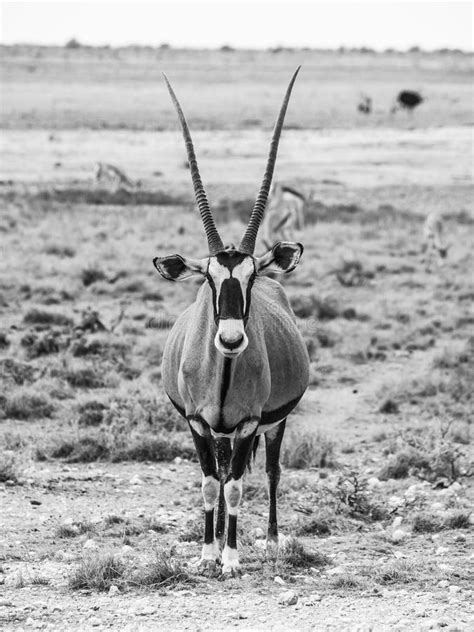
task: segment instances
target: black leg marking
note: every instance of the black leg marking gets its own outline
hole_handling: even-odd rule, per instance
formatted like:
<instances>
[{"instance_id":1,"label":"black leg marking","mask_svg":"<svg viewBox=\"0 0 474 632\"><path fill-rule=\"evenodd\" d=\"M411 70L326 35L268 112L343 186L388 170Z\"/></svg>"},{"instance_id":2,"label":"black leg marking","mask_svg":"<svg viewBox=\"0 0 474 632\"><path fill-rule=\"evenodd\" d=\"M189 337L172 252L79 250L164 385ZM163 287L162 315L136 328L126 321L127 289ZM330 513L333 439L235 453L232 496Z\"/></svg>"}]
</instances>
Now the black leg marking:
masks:
<instances>
[{"instance_id":1,"label":"black leg marking","mask_svg":"<svg viewBox=\"0 0 474 632\"><path fill-rule=\"evenodd\" d=\"M252 420L241 423L236 432L230 463L230 470L226 478L224 488L224 492L228 515L228 526L226 544L222 553L222 570L224 575L234 575L240 573L239 562L237 548L237 515L242 493L242 478L250 458L259 420Z\"/></svg>"},{"instance_id":2,"label":"black leg marking","mask_svg":"<svg viewBox=\"0 0 474 632\"><path fill-rule=\"evenodd\" d=\"M218 555L218 550L215 542L214 531L214 520L215 502L218 496L219 480L216 467L216 460L213 441L208 427L205 436L201 436L193 427L190 422L190 427L191 431L203 474L203 484L202 488L205 508L204 541L201 562L203 568L208 567L210 562L215 566L215 560Z\"/></svg>"},{"instance_id":3,"label":"black leg marking","mask_svg":"<svg viewBox=\"0 0 474 632\"><path fill-rule=\"evenodd\" d=\"M226 517L226 507L224 493L224 484L228 474L231 455L231 444L230 439L221 438L215 440L215 450L217 459L220 484L218 507L216 525L216 538L223 545L225 531Z\"/></svg>"},{"instance_id":4,"label":"black leg marking","mask_svg":"<svg viewBox=\"0 0 474 632\"><path fill-rule=\"evenodd\" d=\"M267 536L267 553L277 553L278 547L278 532L277 509L277 490L280 478L281 469L279 460L281 445L285 430L286 418L277 426L271 429L265 434L266 462L266 472L268 481L269 501L269 516Z\"/></svg>"}]
</instances>

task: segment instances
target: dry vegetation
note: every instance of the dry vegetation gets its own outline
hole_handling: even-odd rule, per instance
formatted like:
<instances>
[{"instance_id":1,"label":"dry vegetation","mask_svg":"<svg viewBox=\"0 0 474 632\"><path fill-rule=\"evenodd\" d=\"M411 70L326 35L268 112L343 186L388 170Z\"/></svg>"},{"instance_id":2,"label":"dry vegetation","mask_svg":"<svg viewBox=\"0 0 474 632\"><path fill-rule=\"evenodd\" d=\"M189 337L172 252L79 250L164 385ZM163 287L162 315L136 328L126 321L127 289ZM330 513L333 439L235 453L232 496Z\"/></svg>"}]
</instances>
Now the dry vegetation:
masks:
<instances>
[{"instance_id":1,"label":"dry vegetation","mask_svg":"<svg viewBox=\"0 0 474 632\"><path fill-rule=\"evenodd\" d=\"M224 625L286 629L284 591L294 590L300 601L291 614L293 625L303 630L330 621L340 627L361 621L340 612L363 601L367 623L414 629L433 619L435 627L469 627L471 507L474 352L472 301L473 221L467 132L458 126L469 122L468 56L328 54L201 52L194 60L184 51L5 49L2 64L9 89L2 112L7 161L0 188L0 436L0 492L3 515L0 578L8 595L0 607L0 621L27 629L37 622L75 629L83 623L120 628L137 617L151 627L158 617L165 628L195 628L198 611L204 630L214 625L217 610ZM165 66L179 89L193 128L246 131L202 132L197 143L219 222L229 242L238 238L262 169L269 127L290 69L302 60L305 65L283 137L278 175L315 190L304 235L305 255L297 271L283 280L311 356L311 387L289 425L283 449L280 512L284 542L277 566L265 562L263 535L266 522L265 477L261 452L246 481L241 520L244 578L224 584L196 573L203 516L199 473L189 431L162 393L160 365L164 342L172 323L198 290L195 280L177 285L162 283L150 261L158 254L202 255L205 241L191 198L178 134L145 130L175 129L174 117L156 74ZM428 274L421 263L421 225L426 211L442 207L451 248L446 267ZM91 162L109 153L143 182L135 192L110 191L91 185ZM391 123L406 130L373 130L388 123L385 104L408 81L428 88L426 109ZM362 83L371 86L381 106L372 119L357 119L353 97ZM345 131L342 136L305 131L320 126L370 127L373 143ZM72 102L53 111L50 104L67 90ZM427 128L432 124L452 126L446 138ZM113 596L125 593L130 605L117 607ZM18 595L28 595L30 610L18 606ZM91 71L100 88L91 100ZM450 154L445 170L440 156L448 146ZM323 155L307 153L315 141ZM206 79L196 102L195 85ZM325 80L328 64L334 72L331 82ZM65 69L74 79L65 87Z\"/></svg>"}]
</instances>

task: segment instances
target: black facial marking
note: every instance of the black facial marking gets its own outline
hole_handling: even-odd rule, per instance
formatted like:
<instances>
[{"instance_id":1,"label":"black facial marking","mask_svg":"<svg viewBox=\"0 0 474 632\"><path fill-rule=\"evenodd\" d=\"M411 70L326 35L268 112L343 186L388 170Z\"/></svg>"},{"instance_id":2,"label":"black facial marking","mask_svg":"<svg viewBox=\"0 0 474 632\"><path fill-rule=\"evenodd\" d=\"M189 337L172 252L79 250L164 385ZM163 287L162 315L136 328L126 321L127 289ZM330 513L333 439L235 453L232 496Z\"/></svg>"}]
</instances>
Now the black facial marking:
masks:
<instances>
[{"instance_id":1,"label":"black facial marking","mask_svg":"<svg viewBox=\"0 0 474 632\"><path fill-rule=\"evenodd\" d=\"M231 376L232 362L230 358L224 358L224 364L222 378L220 393L220 408L222 412L228 391L230 386Z\"/></svg>"},{"instance_id":2,"label":"black facial marking","mask_svg":"<svg viewBox=\"0 0 474 632\"><path fill-rule=\"evenodd\" d=\"M162 259L156 258L153 260L156 268L161 272L162 269L166 274L167 278L174 281L179 278L182 273L186 270L186 266L184 261L178 254L173 256L165 257Z\"/></svg>"},{"instance_id":3,"label":"black facial marking","mask_svg":"<svg viewBox=\"0 0 474 632\"><path fill-rule=\"evenodd\" d=\"M241 253L237 251L229 250L231 251L225 251L217 254L216 258L219 264L224 266L231 271L245 259L248 255Z\"/></svg>"},{"instance_id":4,"label":"black facial marking","mask_svg":"<svg viewBox=\"0 0 474 632\"><path fill-rule=\"evenodd\" d=\"M218 300L218 313L220 319L243 319L243 309L244 305L242 291L240 283L237 279L233 278L226 279L222 282L221 289Z\"/></svg>"},{"instance_id":5,"label":"black facial marking","mask_svg":"<svg viewBox=\"0 0 474 632\"><path fill-rule=\"evenodd\" d=\"M280 245L277 249L275 253L275 260L280 267L285 270L291 266L295 253L294 248L282 245Z\"/></svg>"}]
</instances>

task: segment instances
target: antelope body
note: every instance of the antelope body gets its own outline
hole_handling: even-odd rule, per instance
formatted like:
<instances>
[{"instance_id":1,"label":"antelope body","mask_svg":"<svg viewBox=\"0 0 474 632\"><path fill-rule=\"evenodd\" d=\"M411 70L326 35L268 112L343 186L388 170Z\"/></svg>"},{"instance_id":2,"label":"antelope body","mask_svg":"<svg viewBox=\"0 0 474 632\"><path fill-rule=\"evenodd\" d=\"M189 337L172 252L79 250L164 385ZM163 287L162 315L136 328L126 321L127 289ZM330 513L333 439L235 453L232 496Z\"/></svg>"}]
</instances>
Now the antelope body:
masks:
<instances>
[{"instance_id":1,"label":"antelope body","mask_svg":"<svg viewBox=\"0 0 474 632\"><path fill-rule=\"evenodd\" d=\"M304 194L292 187L275 182L271 188L268 205L262 225L262 238L265 245L268 249L277 240L294 240L295 236L295 230L303 230L305 225L304 218L304 212L305 206L309 200Z\"/></svg>"},{"instance_id":2,"label":"antelope body","mask_svg":"<svg viewBox=\"0 0 474 632\"><path fill-rule=\"evenodd\" d=\"M125 188L133 188L134 186L133 182L129 179L123 170L116 166L108 163L100 162L95 163L94 173L96 182L99 183L106 181L113 184L118 188L124 187Z\"/></svg>"},{"instance_id":3,"label":"antelope body","mask_svg":"<svg viewBox=\"0 0 474 632\"><path fill-rule=\"evenodd\" d=\"M191 137L182 109L166 77L167 85L182 127L195 194L208 240L209 255L201 259L192 259L174 255L154 259L155 267L165 279L177 281L194 274L202 275L204 281L193 304L180 316L170 332L164 351L162 371L165 391L173 404L189 424L202 470L202 489L205 511L204 540L200 565L203 570L215 570L217 562L222 562L222 574L236 575L240 570L237 548L237 513L242 494L242 479L259 434L265 434L266 459L270 504L267 538L267 554L276 556L278 545L276 494L280 475L279 456L287 416L300 400L308 384L309 360L304 342L296 326L294 316L281 284L262 276L268 271L290 272L298 264L303 248L300 243L280 242L260 258L254 255L257 232L262 219L271 183L284 116L298 69L293 76L286 93L275 128L264 178L245 233L238 248L224 246L216 227L201 180Z\"/></svg>"},{"instance_id":4,"label":"antelope body","mask_svg":"<svg viewBox=\"0 0 474 632\"><path fill-rule=\"evenodd\" d=\"M444 240L444 229L442 215L437 211L433 211L427 216L423 226L423 250L425 254L425 262L428 269L430 268L433 257L437 259L438 265L442 266L447 256L449 247Z\"/></svg>"}]
</instances>

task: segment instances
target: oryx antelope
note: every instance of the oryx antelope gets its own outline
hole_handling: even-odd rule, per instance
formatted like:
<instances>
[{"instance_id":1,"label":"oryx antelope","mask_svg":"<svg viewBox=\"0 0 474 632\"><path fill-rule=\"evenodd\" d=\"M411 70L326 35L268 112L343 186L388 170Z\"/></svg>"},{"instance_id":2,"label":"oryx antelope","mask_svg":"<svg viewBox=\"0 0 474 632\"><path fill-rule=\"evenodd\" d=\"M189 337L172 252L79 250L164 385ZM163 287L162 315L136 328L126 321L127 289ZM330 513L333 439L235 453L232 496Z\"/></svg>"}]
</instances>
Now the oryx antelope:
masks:
<instances>
[{"instance_id":1,"label":"oryx antelope","mask_svg":"<svg viewBox=\"0 0 474 632\"><path fill-rule=\"evenodd\" d=\"M447 256L449 247L444 240L444 228L442 214L438 211L432 211L427 216L423 226L423 251L425 255L425 263L428 270L431 267L432 259L436 258L439 266L442 266Z\"/></svg>"},{"instance_id":2,"label":"oryx antelope","mask_svg":"<svg viewBox=\"0 0 474 632\"><path fill-rule=\"evenodd\" d=\"M204 540L200 565L202 569L216 569L216 562L221 561L223 575L239 573L239 559L237 549L237 514L242 495L242 479L260 434L265 433L266 461L270 503L267 538L267 554L275 557L278 547L276 495L280 474L279 455L287 416L294 408L307 388L309 368L308 354L287 298L281 284L264 276L267 271L290 272L299 262L303 249L300 243L280 242L260 258L254 255L257 233L263 217L272 179L280 136L288 103L299 67L290 82L275 127L263 180L245 232L238 247L224 245L215 224L201 179L192 141L185 117L173 89L165 76L166 83L178 115L185 142L195 196L207 237L209 254L201 259L183 257L177 254L153 259L156 269L167 280L178 281L197 273L204 279L195 301L178 319L171 331L164 350L162 372L165 391L172 403L189 424L202 470L202 490L205 511ZM217 504L217 519L214 527L214 512Z\"/></svg>"},{"instance_id":3,"label":"oryx antelope","mask_svg":"<svg viewBox=\"0 0 474 632\"><path fill-rule=\"evenodd\" d=\"M127 176L123 170L116 166L108 163L101 162L97 162L94 167L94 175L96 183L101 184L99 183L107 182L113 184L117 189L122 188L128 189L134 188L134 184Z\"/></svg>"},{"instance_id":4,"label":"oryx antelope","mask_svg":"<svg viewBox=\"0 0 474 632\"><path fill-rule=\"evenodd\" d=\"M293 187L279 183L274 183L271 188L267 207L262 225L262 239L265 247L270 248L277 240L286 241L293 241L295 237L295 230L303 230L305 225L304 218L304 213L305 207L309 200L311 195L307 197L302 193Z\"/></svg>"}]
</instances>

